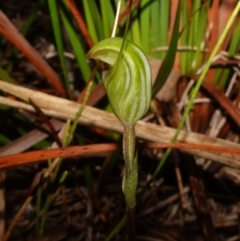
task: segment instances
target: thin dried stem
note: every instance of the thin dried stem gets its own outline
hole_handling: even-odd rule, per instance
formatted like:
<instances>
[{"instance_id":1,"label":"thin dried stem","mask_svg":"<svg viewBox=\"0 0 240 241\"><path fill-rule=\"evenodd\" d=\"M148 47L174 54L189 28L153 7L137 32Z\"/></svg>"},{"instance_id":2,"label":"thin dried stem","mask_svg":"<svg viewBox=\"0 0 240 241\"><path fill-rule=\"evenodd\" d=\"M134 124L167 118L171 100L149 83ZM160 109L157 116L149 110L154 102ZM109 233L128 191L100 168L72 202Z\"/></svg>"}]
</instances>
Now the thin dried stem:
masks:
<instances>
[{"instance_id":1,"label":"thin dried stem","mask_svg":"<svg viewBox=\"0 0 240 241\"><path fill-rule=\"evenodd\" d=\"M116 33L116 31L118 23L120 11L121 5L121 0L118 0L117 9L115 20L114 25L112 32L111 37L115 37Z\"/></svg>"}]
</instances>

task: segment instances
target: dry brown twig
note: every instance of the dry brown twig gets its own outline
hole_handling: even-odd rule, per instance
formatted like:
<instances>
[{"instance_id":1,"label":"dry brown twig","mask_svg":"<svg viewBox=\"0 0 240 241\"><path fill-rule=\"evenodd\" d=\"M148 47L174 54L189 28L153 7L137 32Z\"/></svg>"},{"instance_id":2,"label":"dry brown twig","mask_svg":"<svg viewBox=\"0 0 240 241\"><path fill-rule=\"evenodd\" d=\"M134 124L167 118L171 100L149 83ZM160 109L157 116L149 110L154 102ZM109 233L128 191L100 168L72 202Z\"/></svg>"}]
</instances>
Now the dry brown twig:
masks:
<instances>
[{"instance_id":1,"label":"dry brown twig","mask_svg":"<svg viewBox=\"0 0 240 241\"><path fill-rule=\"evenodd\" d=\"M53 117L57 117L61 119L74 119L80 105L74 102L64 99L28 89L26 88L10 84L0 80L0 89L5 92L15 96L27 102L31 99L34 103L40 107L45 114ZM93 126L117 132L122 132L122 125L114 115L92 107L86 106L79 121L83 125ZM156 125L151 123L146 123L140 120L136 125L136 136L143 139L150 141L164 143L170 143L175 133L176 129ZM203 145L216 146L228 148L232 148L240 150L240 145L232 142L216 138L211 138L204 135L182 131L179 136L177 141L181 143L196 144ZM188 153L206 158L234 167L239 167L239 162L240 158L239 155L224 153L213 153L195 149L189 150L181 150ZM32 106L22 102L3 97L0 97L0 103L17 108L24 109L32 112L35 110Z\"/></svg>"}]
</instances>

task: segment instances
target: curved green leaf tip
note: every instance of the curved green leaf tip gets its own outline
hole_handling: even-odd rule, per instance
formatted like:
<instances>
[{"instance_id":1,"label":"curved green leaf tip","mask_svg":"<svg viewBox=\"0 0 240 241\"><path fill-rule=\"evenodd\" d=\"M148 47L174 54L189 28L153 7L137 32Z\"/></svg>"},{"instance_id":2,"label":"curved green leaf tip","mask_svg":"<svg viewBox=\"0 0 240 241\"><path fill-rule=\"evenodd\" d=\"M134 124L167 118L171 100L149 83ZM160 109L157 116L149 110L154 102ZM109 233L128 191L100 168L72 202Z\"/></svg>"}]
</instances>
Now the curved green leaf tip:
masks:
<instances>
[{"instance_id":1,"label":"curved green leaf tip","mask_svg":"<svg viewBox=\"0 0 240 241\"><path fill-rule=\"evenodd\" d=\"M152 86L150 65L147 58L140 48L131 42L126 40L121 54L120 52L123 39L121 38L108 38L98 43L88 52L87 57L101 60L109 64L111 68L103 73L103 81L110 103L115 114L122 123L126 126L133 126L147 111L149 107L151 99L151 92ZM119 52L121 55L118 59Z\"/></svg>"}]
</instances>

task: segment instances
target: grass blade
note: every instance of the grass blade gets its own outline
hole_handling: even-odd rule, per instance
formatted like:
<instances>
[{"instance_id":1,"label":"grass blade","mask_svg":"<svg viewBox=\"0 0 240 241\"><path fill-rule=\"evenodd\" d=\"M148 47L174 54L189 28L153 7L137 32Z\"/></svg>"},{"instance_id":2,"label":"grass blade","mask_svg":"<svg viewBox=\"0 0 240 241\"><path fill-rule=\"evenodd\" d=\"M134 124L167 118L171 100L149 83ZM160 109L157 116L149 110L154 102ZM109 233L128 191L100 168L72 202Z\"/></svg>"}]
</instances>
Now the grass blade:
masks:
<instances>
[{"instance_id":1,"label":"grass blade","mask_svg":"<svg viewBox=\"0 0 240 241\"><path fill-rule=\"evenodd\" d=\"M150 47L149 43L150 35L150 29L149 25L150 17L150 9L149 4L151 0L142 0L141 3L141 9L140 22L141 40L141 47L144 52L148 55L150 52Z\"/></svg>"},{"instance_id":2,"label":"grass blade","mask_svg":"<svg viewBox=\"0 0 240 241\"><path fill-rule=\"evenodd\" d=\"M240 38L240 24L238 21L238 24L237 24L235 29L234 32L232 39L230 43L229 50L228 52L230 57L234 56L235 55L238 48L239 48Z\"/></svg>"},{"instance_id":3,"label":"grass blade","mask_svg":"<svg viewBox=\"0 0 240 241\"><path fill-rule=\"evenodd\" d=\"M78 63L78 65L80 69L84 79L84 80L86 84L91 74L91 71L89 66L86 60L85 51L84 53L84 48L81 44L78 36L71 21L70 20L70 16L67 16L67 11L62 11L64 10L60 9L60 12L63 23L67 33L69 39L73 49L75 57ZM65 1L62 1L65 6L66 7Z\"/></svg>"},{"instance_id":4,"label":"grass blade","mask_svg":"<svg viewBox=\"0 0 240 241\"><path fill-rule=\"evenodd\" d=\"M169 21L170 3L169 1L160 1L160 10L159 15L160 13L160 19L159 30L158 30L160 34L159 37L159 46L168 46L168 35ZM166 55L166 53L164 52L160 52L160 58L163 60Z\"/></svg>"},{"instance_id":5,"label":"grass blade","mask_svg":"<svg viewBox=\"0 0 240 241\"><path fill-rule=\"evenodd\" d=\"M29 17L25 20L24 25L21 30L21 32L23 35L27 35L26 34L31 26L36 17L38 13L39 9L41 9L41 7L45 4L46 0L39 0L31 13Z\"/></svg>"},{"instance_id":6,"label":"grass blade","mask_svg":"<svg viewBox=\"0 0 240 241\"><path fill-rule=\"evenodd\" d=\"M0 67L0 77L1 79L6 81L10 83L16 84L16 82L5 70Z\"/></svg>"},{"instance_id":7,"label":"grass blade","mask_svg":"<svg viewBox=\"0 0 240 241\"><path fill-rule=\"evenodd\" d=\"M95 43L96 43L101 39L103 39L103 33L102 24L95 2L91 0L83 0L83 3L85 15L86 20L89 31L94 42Z\"/></svg>"},{"instance_id":8,"label":"grass blade","mask_svg":"<svg viewBox=\"0 0 240 241\"><path fill-rule=\"evenodd\" d=\"M154 1L151 5L151 21L152 25L151 32L151 48L155 48L159 46L160 39L159 22L159 14L160 10L159 1ZM151 54L153 57L158 58L160 57L160 53L155 52Z\"/></svg>"},{"instance_id":9,"label":"grass blade","mask_svg":"<svg viewBox=\"0 0 240 241\"><path fill-rule=\"evenodd\" d=\"M180 14L180 2L179 0L174 26L172 35L171 40L169 45L169 49L164 60L157 78L157 80L153 88L153 96L157 95L156 94L161 88L167 79L172 69L174 62L177 49L177 46L179 34Z\"/></svg>"},{"instance_id":10,"label":"grass blade","mask_svg":"<svg viewBox=\"0 0 240 241\"><path fill-rule=\"evenodd\" d=\"M103 31L104 37L105 38L109 37L111 32L112 26L114 22L114 15L111 3L109 2L111 1L100 1L101 13L103 27Z\"/></svg>"},{"instance_id":11,"label":"grass blade","mask_svg":"<svg viewBox=\"0 0 240 241\"><path fill-rule=\"evenodd\" d=\"M70 83L68 77L68 73L65 59L64 54L63 44L62 39L60 28L58 13L58 12L55 0L48 0L50 14L52 23L53 29L54 34L58 53L64 78L67 89L69 96L71 96Z\"/></svg>"}]
</instances>

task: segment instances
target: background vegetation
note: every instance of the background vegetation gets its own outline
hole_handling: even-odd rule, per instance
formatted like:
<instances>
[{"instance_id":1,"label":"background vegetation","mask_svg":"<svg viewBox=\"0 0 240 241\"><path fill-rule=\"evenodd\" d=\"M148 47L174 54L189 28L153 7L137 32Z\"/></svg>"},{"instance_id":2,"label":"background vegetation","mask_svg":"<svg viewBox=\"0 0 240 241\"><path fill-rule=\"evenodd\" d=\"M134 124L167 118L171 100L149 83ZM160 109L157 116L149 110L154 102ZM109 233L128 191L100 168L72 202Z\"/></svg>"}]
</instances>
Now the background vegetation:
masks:
<instances>
[{"instance_id":1,"label":"background vegetation","mask_svg":"<svg viewBox=\"0 0 240 241\"><path fill-rule=\"evenodd\" d=\"M0 237L4 240L125 240L125 207L121 189L121 180L124 165L121 152L121 127L113 116L101 81L102 66L86 59L86 54L93 45L111 35L117 9L118 1L102 0L98 1L90 0L75 1L71 0L57 0L20 1L0 1L0 91L0 155L1 179L4 185L0 193L0 207L6 216L0 222ZM239 62L240 34L239 13L240 5L237 0L211 1L134 0L128 38L140 47L150 59L154 82L151 108L144 119L147 124L141 122L136 127L139 151L139 173L138 200L136 222L137 240L239 240L239 234L239 159L239 131L240 119ZM128 12L127 1L122 1L116 36L123 36ZM176 146L168 144L163 147L178 147L173 150L159 149L171 141L176 142ZM36 92L28 92L29 88L48 95L40 95ZM67 98L70 102L52 96Z\"/></svg>"}]
</instances>

